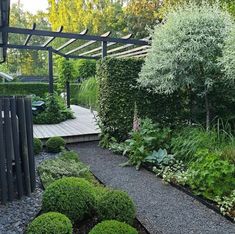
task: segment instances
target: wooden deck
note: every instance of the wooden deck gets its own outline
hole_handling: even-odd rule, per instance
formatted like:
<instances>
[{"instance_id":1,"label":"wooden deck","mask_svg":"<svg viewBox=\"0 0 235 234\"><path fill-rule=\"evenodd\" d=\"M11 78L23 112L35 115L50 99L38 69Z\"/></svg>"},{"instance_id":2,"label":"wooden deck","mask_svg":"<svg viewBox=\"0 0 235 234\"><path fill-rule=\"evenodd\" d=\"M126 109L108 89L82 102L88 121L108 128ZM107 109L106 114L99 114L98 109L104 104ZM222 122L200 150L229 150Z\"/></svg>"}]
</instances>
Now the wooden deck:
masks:
<instances>
[{"instance_id":1,"label":"wooden deck","mask_svg":"<svg viewBox=\"0 0 235 234\"><path fill-rule=\"evenodd\" d=\"M98 135L100 131L96 123L96 121L93 113L88 109L78 106L72 105L71 108L73 111L76 118L71 120L68 120L59 124L49 125L34 125L34 136L35 138L39 138L43 140L45 140L51 137L57 136L61 136L65 139L67 143L71 143L87 141L91 141L98 140Z\"/></svg>"}]
</instances>

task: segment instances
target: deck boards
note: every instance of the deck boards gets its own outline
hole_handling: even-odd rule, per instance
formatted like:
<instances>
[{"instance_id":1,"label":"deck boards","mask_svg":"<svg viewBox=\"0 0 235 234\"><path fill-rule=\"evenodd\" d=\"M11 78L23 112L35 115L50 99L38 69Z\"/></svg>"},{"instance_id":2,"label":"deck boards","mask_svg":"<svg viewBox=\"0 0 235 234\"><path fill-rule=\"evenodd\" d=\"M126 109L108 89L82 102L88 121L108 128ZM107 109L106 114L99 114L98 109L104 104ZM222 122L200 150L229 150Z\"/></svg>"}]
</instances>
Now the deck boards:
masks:
<instances>
[{"instance_id":1,"label":"deck boards","mask_svg":"<svg viewBox=\"0 0 235 234\"><path fill-rule=\"evenodd\" d=\"M77 139L83 139L82 141L86 139L88 140L94 139L92 140L98 139L98 135L100 132L100 130L96 123L95 116L93 115L97 113L93 113L88 109L78 106L72 105L71 108L73 111L76 118L74 119L65 121L59 124L37 125L36 124L33 126L34 132L34 136L35 138L46 139L51 138L49 137L59 136L70 139L70 143L73 137ZM90 137L93 136L92 138Z\"/></svg>"}]
</instances>

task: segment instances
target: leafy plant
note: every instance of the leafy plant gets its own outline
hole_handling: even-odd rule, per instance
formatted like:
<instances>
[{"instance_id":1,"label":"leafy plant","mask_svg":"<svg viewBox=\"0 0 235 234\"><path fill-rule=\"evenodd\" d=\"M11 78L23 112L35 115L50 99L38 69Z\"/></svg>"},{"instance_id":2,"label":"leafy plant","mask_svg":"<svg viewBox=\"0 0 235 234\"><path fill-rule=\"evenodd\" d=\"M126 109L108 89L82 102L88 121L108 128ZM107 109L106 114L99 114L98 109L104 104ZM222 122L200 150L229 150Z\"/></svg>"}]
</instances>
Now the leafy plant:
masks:
<instances>
[{"instance_id":1,"label":"leafy plant","mask_svg":"<svg viewBox=\"0 0 235 234\"><path fill-rule=\"evenodd\" d=\"M39 166L38 169L43 186L46 188L52 183L55 181L64 177L75 177L84 178L88 180L89 182L96 183L96 181L94 177L91 173L88 166L84 165L83 163L78 160L77 155L75 152L63 152L58 158L50 160L43 161Z\"/></svg>"},{"instance_id":2,"label":"leafy plant","mask_svg":"<svg viewBox=\"0 0 235 234\"><path fill-rule=\"evenodd\" d=\"M203 150L198 150L196 154L197 160L189 165L187 172L188 176L187 183L190 187L196 194L201 195L209 199L214 199L218 196L219 197L225 196L231 193L235 186L235 182L234 178L235 174L235 166L227 161L221 160L219 154L214 152L208 152L210 151L205 149Z\"/></svg>"},{"instance_id":3,"label":"leafy plant","mask_svg":"<svg viewBox=\"0 0 235 234\"><path fill-rule=\"evenodd\" d=\"M218 204L219 204L221 213L225 215L227 214L228 215L234 219L235 222L235 190L233 190L230 195L226 196L221 198L222 197L218 197L215 199Z\"/></svg>"},{"instance_id":4,"label":"leafy plant","mask_svg":"<svg viewBox=\"0 0 235 234\"><path fill-rule=\"evenodd\" d=\"M56 124L66 120L74 118L72 111L69 109L67 109L63 101L56 93L52 94L49 94L45 99L45 106L46 106L45 110L35 116L34 117L33 122L36 124Z\"/></svg>"},{"instance_id":5,"label":"leafy plant","mask_svg":"<svg viewBox=\"0 0 235 234\"><path fill-rule=\"evenodd\" d=\"M157 151L154 150L150 155L146 157L144 161L147 162L160 166L165 166L172 165L174 163L175 159L174 160L174 155L168 154L166 149L160 149Z\"/></svg>"},{"instance_id":6,"label":"leafy plant","mask_svg":"<svg viewBox=\"0 0 235 234\"><path fill-rule=\"evenodd\" d=\"M139 130L130 132L130 139L129 139L125 141L126 145L126 149L123 154L127 154L129 158L128 162L124 165L128 164L135 165L137 170L138 170L141 164L145 159L154 149L159 148L159 145L166 146L167 146L167 142L169 137L170 129L167 128L162 130L162 129L158 127L159 126L155 124L149 119L147 118L143 120L142 119Z\"/></svg>"},{"instance_id":7,"label":"leafy plant","mask_svg":"<svg viewBox=\"0 0 235 234\"><path fill-rule=\"evenodd\" d=\"M129 225L125 223L114 220L106 220L108 221L104 221L96 225L89 233L90 234L126 234L138 234L137 230Z\"/></svg>"},{"instance_id":8,"label":"leafy plant","mask_svg":"<svg viewBox=\"0 0 235 234\"><path fill-rule=\"evenodd\" d=\"M185 172L185 166L182 161L175 160L174 163L167 165L168 166L163 165L157 166L159 167L154 166L153 168L153 172L155 172L157 176L161 176L165 182L169 183L170 182L177 184L185 185L185 184L187 180L187 175Z\"/></svg>"},{"instance_id":9,"label":"leafy plant","mask_svg":"<svg viewBox=\"0 0 235 234\"><path fill-rule=\"evenodd\" d=\"M72 234L73 232L72 224L70 220L64 215L60 213L54 212L48 212L37 217L31 222L27 228L26 233L27 234L40 234L44 233L49 234L53 234L57 233L64 234Z\"/></svg>"}]
</instances>

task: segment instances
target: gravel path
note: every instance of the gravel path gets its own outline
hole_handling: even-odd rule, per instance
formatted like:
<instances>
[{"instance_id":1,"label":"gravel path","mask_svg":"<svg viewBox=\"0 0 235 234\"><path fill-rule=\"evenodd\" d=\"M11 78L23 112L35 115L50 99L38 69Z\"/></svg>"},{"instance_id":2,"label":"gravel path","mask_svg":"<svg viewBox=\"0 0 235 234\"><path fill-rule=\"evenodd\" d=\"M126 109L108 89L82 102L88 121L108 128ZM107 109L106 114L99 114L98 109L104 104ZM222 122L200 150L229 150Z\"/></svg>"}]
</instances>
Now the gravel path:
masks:
<instances>
[{"instance_id":1,"label":"gravel path","mask_svg":"<svg viewBox=\"0 0 235 234\"><path fill-rule=\"evenodd\" d=\"M36 181L36 188L34 192L35 193L32 193L30 197L24 197L20 200L16 200L11 203L8 203L6 206L0 205L0 234L20 234L24 233L24 230L27 224L37 215L41 208L41 204L42 194L43 191L41 187L40 182L38 175L37 174ZM56 156L55 154L41 153L41 154L35 157L36 162L36 166L40 164L43 160L48 159L55 158Z\"/></svg>"},{"instance_id":2,"label":"gravel path","mask_svg":"<svg viewBox=\"0 0 235 234\"><path fill-rule=\"evenodd\" d=\"M119 166L119 164L125 162L126 158L112 154L112 153L97 146L97 143L93 142L94 143L82 143L74 145L70 145L69 148L77 151L80 155L81 161L90 165L93 173L106 185L115 188L119 188L128 192L131 197L135 200L137 207L137 217L150 233L155 234L159 233L170 234L209 234L235 234L235 225L232 223L186 194L169 185L163 184L161 180L151 173L143 169L137 172L133 167L127 167L123 168Z\"/></svg>"}]
</instances>

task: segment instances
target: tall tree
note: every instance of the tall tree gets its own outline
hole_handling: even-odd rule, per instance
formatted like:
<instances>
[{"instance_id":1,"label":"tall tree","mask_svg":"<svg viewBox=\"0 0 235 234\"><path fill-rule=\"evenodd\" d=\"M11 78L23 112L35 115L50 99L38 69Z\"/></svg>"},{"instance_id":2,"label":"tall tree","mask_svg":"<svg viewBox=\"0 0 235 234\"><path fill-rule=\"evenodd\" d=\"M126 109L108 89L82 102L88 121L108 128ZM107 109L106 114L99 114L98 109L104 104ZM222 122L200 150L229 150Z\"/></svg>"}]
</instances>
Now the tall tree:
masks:
<instances>
[{"instance_id":1,"label":"tall tree","mask_svg":"<svg viewBox=\"0 0 235 234\"><path fill-rule=\"evenodd\" d=\"M222 75L218 60L222 55L222 48L229 33L232 27L232 20L229 14L222 11L218 5L211 5L204 3L199 6L195 3L191 3L171 12L167 15L167 21L163 24L157 26L153 35L152 47L147 57L144 65L140 74L139 82L143 86L152 88L155 92L168 94L181 89L186 90L191 94L193 93L204 98L205 102L206 122L207 129L209 129L211 104L209 99L209 95L214 86L219 82Z\"/></svg>"},{"instance_id":2,"label":"tall tree","mask_svg":"<svg viewBox=\"0 0 235 234\"><path fill-rule=\"evenodd\" d=\"M193 1L191 0L162 0L161 3L161 7L159 12L158 15L160 18L164 18L164 17L171 9L181 5L184 5L185 3L189 3ZM235 5L234 0L207 0L208 3L212 4L216 4L218 3L223 7L234 17L235 17ZM193 2L199 4L200 4L206 1L204 0L194 0Z\"/></svg>"},{"instance_id":3,"label":"tall tree","mask_svg":"<svg viewBox=\"0 0 235 234\"><path fill-rule=\"evenodd\" d=\"M127 5L125 9L125 20L127 24L127 26L126 31L129 32L133 33L136 37L141 38L145 37L149 35L149 31L148 28L153 28L156 24L159 18L158 14L157 13L161 4L161 0L130 0Z\"/></svg>"},{"instance_id":4,"label":"tall tree","mask_svg":"<svg viewBox=\"0 0 235 234\"><path fill-rule=\"evenodd\" d=\"M49 18L53 29L55 30L63 25L65 31L79 32L83 30L84 28L88 28L92 33L102 33L109 30L114 31L118 31L123 28L124 23L122 5L121 1L107 0L86 0L88 1L80 0L49 0Z\"/></svg>"}]
</instances>

